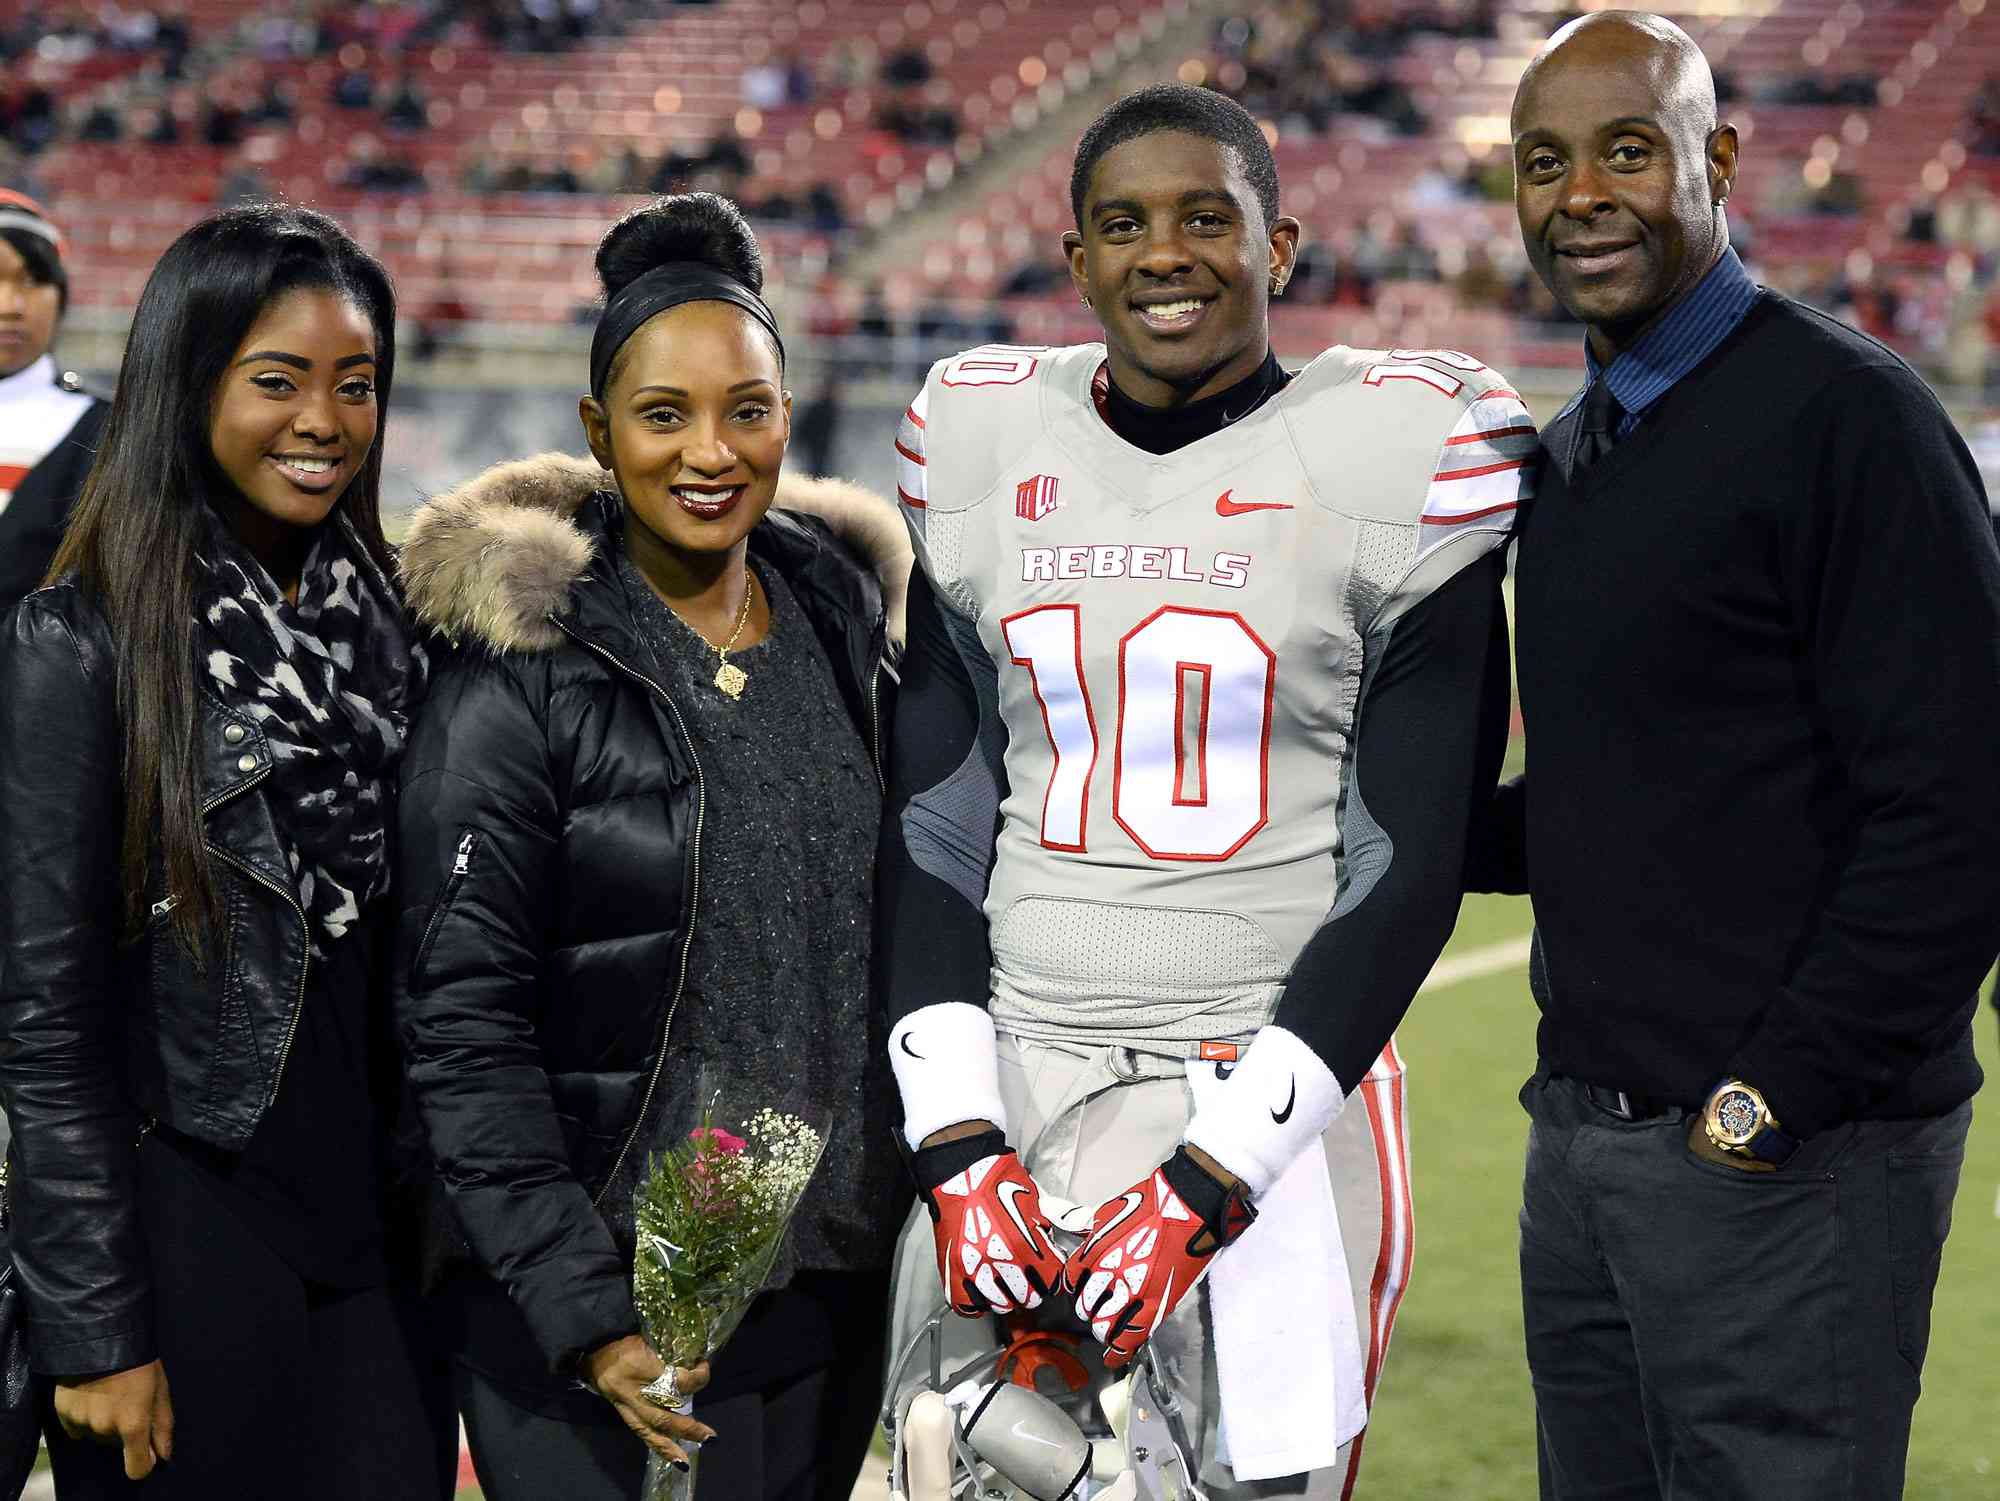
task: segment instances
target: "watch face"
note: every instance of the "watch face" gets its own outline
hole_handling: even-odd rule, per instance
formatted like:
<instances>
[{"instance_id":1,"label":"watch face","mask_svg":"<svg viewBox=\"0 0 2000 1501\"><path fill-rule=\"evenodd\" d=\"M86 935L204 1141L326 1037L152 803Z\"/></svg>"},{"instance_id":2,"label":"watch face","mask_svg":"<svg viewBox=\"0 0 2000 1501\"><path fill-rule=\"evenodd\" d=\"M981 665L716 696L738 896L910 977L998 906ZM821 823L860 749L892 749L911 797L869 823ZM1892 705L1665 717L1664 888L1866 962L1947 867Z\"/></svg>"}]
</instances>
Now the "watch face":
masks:
<instances>
[{"instance_id":1,"label":"watch face","mask_svg":"<svg viewBox=\"0 0 2000 1501\"><path fill-rule=\"evenodd\" d=\"M1722 1094L1714 1103L1714 1118L1724 1139L1735 1144L1747 1143L1760 1127L1760 1110L1755 1096L1744 1090L1731 1090Z\"/></svg>"}]
</instances>

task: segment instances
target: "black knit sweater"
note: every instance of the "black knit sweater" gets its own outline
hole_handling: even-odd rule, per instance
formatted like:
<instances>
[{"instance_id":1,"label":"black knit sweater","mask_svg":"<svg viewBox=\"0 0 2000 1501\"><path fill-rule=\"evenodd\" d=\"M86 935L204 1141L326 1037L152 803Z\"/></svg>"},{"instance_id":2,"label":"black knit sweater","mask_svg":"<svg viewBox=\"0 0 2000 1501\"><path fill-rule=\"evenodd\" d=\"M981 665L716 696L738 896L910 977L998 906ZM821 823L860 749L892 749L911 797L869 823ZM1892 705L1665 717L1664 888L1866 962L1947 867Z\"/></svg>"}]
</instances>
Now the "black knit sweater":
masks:
<instances>
[{"instance_id":1,"label":"black knit sweater","mask_svg":"<svg viewBox=\"0 0 2000 1501\"><path fill-rule=\"evenodd\" d=\"M1670 390L1608 457L1570 479L1551 461L1519 534L1516 599L1521 696L1526 725L1525 861L1537 919L1541 1056L1555 1072L1691 1106L1726 1074L1757 1084L1788 1131L1805 1136L1849 1118L1936 1115L1966 1099L1981 1082L1968 1033L1978 983L2000 945L2000 586L2000 561L1975 464L1931 392L1893 353L1832 320L1768 292L1704 364ZM1562 453L1570 417L1545 434L1545 452Z\"/></svg>"},{"instance_id":2,"label":"black knit sweater","mask_svg":"<svg viewBox=\"0 0 2000 1501\"><path fill-rule=\"evenodd\" d=\"M757 570L772 610L767 638L730 658L750 674L741 699L729 700L713 684L717 652L667 608L621 549L617 567L637 627L685 718L704 768L708 805L698 920L689 960L688 989L674 1020L680 1057L697 1060L712 1088L721 1088L732 1129L764 1105L822 1119L832 1126L825 1153L805 1193L767 1285L783 1288L797 1269L848 1270L887 1267L904 1203L902 1168L893 1151L890 1111L893 1087L880 1039L870 1042L869 983L871 884L882 797L867 747L841 702L824 652L785 580L774 568ZM650 1148L685 1130L696 1092L690 1079L659 1093L640 1137ZM606 1192L622 1234L643 1154L632 1153L624 1181Z\"/></svg>"}]
</instances>

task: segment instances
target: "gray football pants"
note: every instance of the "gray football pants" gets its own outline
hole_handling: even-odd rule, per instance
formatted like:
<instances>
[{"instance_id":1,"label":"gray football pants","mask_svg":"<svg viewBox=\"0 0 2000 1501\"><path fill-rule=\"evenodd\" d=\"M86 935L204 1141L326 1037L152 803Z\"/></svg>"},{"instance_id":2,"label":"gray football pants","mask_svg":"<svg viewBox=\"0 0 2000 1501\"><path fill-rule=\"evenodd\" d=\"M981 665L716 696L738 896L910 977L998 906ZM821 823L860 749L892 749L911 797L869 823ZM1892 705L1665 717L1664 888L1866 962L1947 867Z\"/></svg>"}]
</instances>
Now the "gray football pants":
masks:
<instances>
[{"instance_id":1,"label":"gray football pants","mask_svg":"<svg viewBox=\"0 0 2000 1501\"><path fill-rule=\"evenodd\" d=\"M1009 1136L1043 1192L1093 1206L1140 1181L1172 1153L1186 1127L1192 1103L1183 1060L1121 1048L1068 1046L999 1036L999 1084L1010 1123ZM1344 1277L1353 1294L1371 1403L1410 1266L1413 1236L1402 1065L1393 1043L1322 1139L1340 1220L1346 1267L1328 1267L1328 1276ZM1365 1432L1344 1446L1334 1467L1266 1481L1240 1482L1213 1461L1219 1416L1207 1282L1155 1334L1151 1343L1187 1409L1187 1431L1201 1452L1200 1483L1212 1501L1343 1501L1352 1495ZM921 1324L943 1307L930 1219L921 1202L913 1211L898 1245L892 1294L891 1360L902 1351ZM980 1336L969 1321L959 1358L971 1358Z\"/></svg>"}]
</instances>

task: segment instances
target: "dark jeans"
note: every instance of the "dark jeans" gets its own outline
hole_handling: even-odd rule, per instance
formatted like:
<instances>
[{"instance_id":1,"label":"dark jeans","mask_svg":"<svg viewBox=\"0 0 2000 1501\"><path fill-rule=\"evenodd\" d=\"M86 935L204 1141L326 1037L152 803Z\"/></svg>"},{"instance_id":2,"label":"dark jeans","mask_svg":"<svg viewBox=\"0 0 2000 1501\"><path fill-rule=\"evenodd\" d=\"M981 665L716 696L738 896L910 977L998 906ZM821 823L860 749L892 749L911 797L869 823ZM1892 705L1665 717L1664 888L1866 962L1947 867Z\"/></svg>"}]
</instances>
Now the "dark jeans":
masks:
<instances>
[{"instance_id":1,"label":"dark jeans","mask_svg":"<svg viewBox=\"0 0 2000 1501\"><path fill-rule=\"evenodd\" d=\"M726 1346L715 1366L779 1373L746 1389L742 1380L716 1379L717 1396L697 1395L694 1412L718 1434L700 1453L696 1495L730 1501L847 1501L875 1430L883 1378L887 1276L876 1272L801 1272L788 1289L787 1307L810 1301L809 1313L832 1329L825 1350L832 1360L801 1371L772 1353ZM461 1362L457 1369L458 1397L473 1461L486 1501L634 1501L642 1489L647 1450L606 1401L589 1395L558 1416L547 1401L519 1392ZM743 1331L761 1340L784 1339L784 1330L760 1326Z\"/></svg>"},{"instance_id":2,"label":"dark jeans","mask_svg":"<svg viewBox=\"0 0 2000 1501\"><path fill-rule=\"evenodd\" d=\"M1535 1075L1520 1096L1532 1119L1526 1159L1520 1247L1527 1352L1536 1398L1542 1498L1548 1501L1882 1501L1901 1496L1909 1430L1930 1328L1931 1306L1971 1117L1970 1103L1939 1119L1850 1123L1811 1137L1781 1170L1758 1174L1710 1163L1689 1153L1684 1111L1631 1122L1591 1102L1577 1082Z\"/></svg>"},{"instance_id":3,"label":"dark jeans","mask_svg":"<svg viewBox=\"0 0 2000 1501\"><path fill-rule=\"evenodd\" d=\"M53 1418L52 1391L45 1396L45 1426L58 1501L192 1501L279 1496L307 1501L437 1501L452 1494L457 1448L447 1364L430 1353L415 1302L383 1288L333 1291L306 1285L242 1220L237 1219L181 1157L147 1140L139 1152L139 1190L154 1279L156 1340L175 1414L174 1455L138 1487L124 1477L121 1448L67 1438Z\"/></svg>"}]
</instances>

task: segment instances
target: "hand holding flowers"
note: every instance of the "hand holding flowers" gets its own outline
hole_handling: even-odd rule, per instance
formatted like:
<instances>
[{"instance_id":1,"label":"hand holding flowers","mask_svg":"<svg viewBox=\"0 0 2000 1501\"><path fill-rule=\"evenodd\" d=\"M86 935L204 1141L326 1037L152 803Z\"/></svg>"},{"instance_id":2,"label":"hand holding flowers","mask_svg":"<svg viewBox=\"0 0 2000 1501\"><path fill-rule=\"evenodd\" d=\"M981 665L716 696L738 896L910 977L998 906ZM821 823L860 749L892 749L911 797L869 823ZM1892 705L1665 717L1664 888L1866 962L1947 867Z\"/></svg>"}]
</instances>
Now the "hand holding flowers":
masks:
<instances>
[{"instance_id":1,"label":"hand holding flowers","mask_svg":"<svg viewBox=\"0 0 2000 1501\"><path fill-rule=\"evenodd\" d=\"M598 1348L583 1359L583 1379L612 1405L623 1422L657 1455L669 1464L685 1468L691 1461L681 1442L703 1442L716 1436L713 1429L682 1412L663 1409L642 1393L646 1387L662 1375L666 1365L640 1335L628 1335ZM710 1376L706 1360L677 1372L677 1385L682 1393L690 1397L707 1385Z\"/></svg>"},{"instance_id":2,"label":"hand holding flowers","mask_svg":"<svg viewBox=\"0 0 2000 1501\"><path fill-rule=\"evenodd\" d=\"M732 1334L769 1275L789 1220L823 1152L826 1132L797 1117L764 1107L750 1117L740 1136L715 1124L715 1097L707 1094L700 1125L652 1157L634 1200L637 1247L634 1271L634 1298L653 1357L651 1375L659 1376L663 1359L707 1381L705 1362ZM682 1459L655 1443L644 1494L648 1501L682 1501L692 1494L694 1449L687 1444L713 1434L685 1415L692 1405L685 1400L675 1414L685 1426L674 1429ZM684 1399L699 1387L684 1379L677 1382Z\"/></svg>"}]
</instances>

